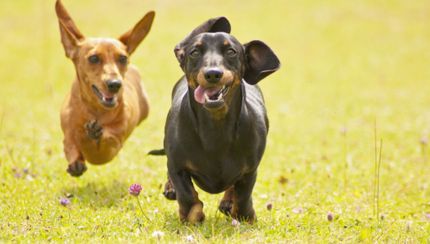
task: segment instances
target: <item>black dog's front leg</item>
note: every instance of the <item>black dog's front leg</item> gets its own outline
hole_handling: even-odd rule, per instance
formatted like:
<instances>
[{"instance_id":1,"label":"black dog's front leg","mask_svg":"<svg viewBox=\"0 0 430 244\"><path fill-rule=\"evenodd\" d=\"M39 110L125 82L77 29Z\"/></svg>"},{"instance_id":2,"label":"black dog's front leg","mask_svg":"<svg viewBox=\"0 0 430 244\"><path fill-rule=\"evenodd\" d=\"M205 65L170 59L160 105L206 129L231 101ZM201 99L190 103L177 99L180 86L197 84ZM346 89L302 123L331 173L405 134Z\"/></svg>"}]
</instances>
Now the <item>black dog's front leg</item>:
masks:
<instances>
[{"instance_id":1,"label":"black dog's front leg","mask_svg":"<svg viewBox=\"0 0 430 244\"><path fill-rule=\"evenodd\" d=\"M256 179L256 171L242 177L242 179L235 183L234 188L233 206L231 212L231 216L234 218L252 223L256 220L255 212L253 206L252 197L252 193L253 189Z\"/></svg>"},{"instance_id":2,"label":"black dog's front leg","mask_svg":"<svg viewBox=\"0 0 430 244\"><path fill-rule=\"evenodd\" d=\"M186 221L192 223L198 223L203 221L205 217L203 210L203 203L198 199L198 194L195 190L190 177L189 173L183 170L176 172L171 172L169 169L169 176L171 180L176 191L176 196L179 206L179 213L181 221Z\"/></svg>"},{"instance_id":3,"label":"black dog's front leg","mask_svg":"<svg viewBox=\"0 0 430 244\"><path fill-rule=\"evenodd\" d=\"M168 177L168 179L166 183L165 184L163 194L166 198L166 199L171 200L176 200L176 191L174 187L172 182L171 181L170 177Z\"/></svg>"}]
</instances>

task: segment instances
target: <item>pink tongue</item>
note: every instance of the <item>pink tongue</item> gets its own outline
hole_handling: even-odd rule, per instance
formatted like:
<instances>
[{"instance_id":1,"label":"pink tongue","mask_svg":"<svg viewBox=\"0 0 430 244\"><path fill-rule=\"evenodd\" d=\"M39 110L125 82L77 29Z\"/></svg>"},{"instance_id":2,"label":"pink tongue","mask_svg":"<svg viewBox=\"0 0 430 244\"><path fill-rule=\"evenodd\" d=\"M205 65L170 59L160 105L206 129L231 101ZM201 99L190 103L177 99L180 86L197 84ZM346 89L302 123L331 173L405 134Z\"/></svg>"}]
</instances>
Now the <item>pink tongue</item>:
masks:
<instances>
[{"instance_id":1,"label":"pink tongue","mask_svg":"<svg viewBox=\"0 0 430 244\"><path fill-rule=\"evenodd\" d=\"M206 93L209 97L219 92L219 89L217 88L203 88L203 87L199 85L195 90L194 93L194 97L197 102L203 104L205 103L205 98L204 94Z\"/></svg>"},{"instance_id":2,"label":"pink tongue","mask_svg":"<svg viewBox=\"0 0 430 244\"><path fill-rule=\"evenodd\" d=\"M107 94L102 92L103 97L106 99L111 99L115 96L110 94L110 93Z\"/></svg>"},{"instance_id":3,"label":"pink tongue","mask_svg":"<svg viewBox=\"0 0 430 244\"><path fill-rule=\"evenodd\" d=\"M194 96L195 100L199 103L204 104L205 100L204 94L205 90L205 88L203 88L203 87L199 85L195 90L194 92Z\"/></svg>"}]
</instances>

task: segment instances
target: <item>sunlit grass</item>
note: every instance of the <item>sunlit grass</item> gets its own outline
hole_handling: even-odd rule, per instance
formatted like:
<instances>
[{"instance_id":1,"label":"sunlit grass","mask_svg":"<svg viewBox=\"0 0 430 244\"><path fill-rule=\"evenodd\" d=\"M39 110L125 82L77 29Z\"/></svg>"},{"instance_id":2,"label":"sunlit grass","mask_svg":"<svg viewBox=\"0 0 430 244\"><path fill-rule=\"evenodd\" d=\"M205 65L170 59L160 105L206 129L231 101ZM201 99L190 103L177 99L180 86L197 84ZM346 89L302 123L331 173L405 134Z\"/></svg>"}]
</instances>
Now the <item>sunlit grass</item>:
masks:
<instances>
[{"instance_id":1,"label":"sunlit grass","mask_svg":"<svg viewBox=\"0 0 430 244\"><path fill-rule=\"evenodd\" d=\"M186 241L189 235L196 241L225 242L300 240L309 242L394 241L429 242L430 220L425 214L430 213L429 148L426 140L430 132L430 16L428 12L430 5L427 1L265 1L166 1L137 1L63 0L83 33L89 36L120 36L150 9L158 11L153 29L131 59L141 70L151 101L151 115L132 135L117 158L106 166L91 166L82 178L74 179L65 172L67 164L62 151L62 135L59 123L59 109L74 76L73 64L64 57L52 1L34 0L0 1L1 54L0 125L0 240L33 241L37 240L72 241L143 240ZM164 120L170 104L171 88L182 73L173 54L173 47L196 26L208 18L221 15L227 16L232 24L232 33L244 43L254 39L264 40L281 57L282 69L260 83L265 95L271 125L266 152L260 167L253 198L259 222L254 225L231 226L232 221L216 211L220 195L210 195L199 191L207 218L200 227L180 224L176 202L167 201L161 194L166 177L166 158L146 156L146 151L162 147ZM374 193L375 157L374 136L375 120L378 139L384 140L379 181L379 217L374 214ZM135 199L127 193L131 183L139 183L144 187L139 199L150 222L143 217ZM67 207L60 205L60 199L69 196L71 202ZM156 231L164 232L164 237L151 236ZM329 213L333 213L333 221L326 219ZM270 203L273 207L270 212L265 205Z\"/></svg>"}]
</instances>

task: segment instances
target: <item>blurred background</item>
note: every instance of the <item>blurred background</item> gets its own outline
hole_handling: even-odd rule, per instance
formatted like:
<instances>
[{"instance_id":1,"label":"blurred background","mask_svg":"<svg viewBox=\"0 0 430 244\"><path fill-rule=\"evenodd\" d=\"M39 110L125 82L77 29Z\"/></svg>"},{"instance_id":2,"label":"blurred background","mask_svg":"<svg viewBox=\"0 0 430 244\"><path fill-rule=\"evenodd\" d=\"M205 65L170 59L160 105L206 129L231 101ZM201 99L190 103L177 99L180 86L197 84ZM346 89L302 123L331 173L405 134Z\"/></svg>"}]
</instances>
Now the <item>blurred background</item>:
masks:
<instances>
[{"instance_id":1,"label":"blurred background","mask_svg":"<svg viewBox=\"0 0 430 244\"><path fill-rule=\"evenodd\" d=\"M111 179L119 180L125 185L133 181L144 181L157 195L161 190L157 189L165 178L165 159L145 157L146 151L162 147L165 118L170 105L170 96L173 85L182 74L173 52L173 47L195 27L211 17L226 16L232 24L232 34L243 43L256 39L262 40L270 46L281 60L282 66L279 71L260 82L266 100L270 123L270 130L266 153L261 165L255 192L257 204L276 200L282 208L290 209L299 204L325 212L316 205L347 212L359 206L371 213L375 150L374 146L375 128L378 143L383 138L381 177L381 211L396 218L403 217L422 220L425 213L430 212L429 165L428 137L430 132L430 1L375 1L371 0L355 1L331 0L327 1L251 0L244 1L142 0L103 1L99 0L62 0L83 35L116 37L131 28L148 10L156 10L156 16L152 30L130 59L138 67L150 97L151 109L149 117L134 132L116 160L106 166L89 168L81 183L65 174L66 164L62 151L62 135L59 123L59 113L62 101L70 89L75 72L71 61L66 59L61 43L53 0L2 0L0 4L0 75L0 162L2 169L4 187L11 191L1 193L5 198L14 192L27 192L35 189L28 186L15 186L10 169L31 168L42 185L54 187L56 183L79 187L86 183L104 182L109 189ZM35 202L54 196L42 194ZM53 195L60 195L64 190L60 187Z\"/></svg>"}]
</instances>

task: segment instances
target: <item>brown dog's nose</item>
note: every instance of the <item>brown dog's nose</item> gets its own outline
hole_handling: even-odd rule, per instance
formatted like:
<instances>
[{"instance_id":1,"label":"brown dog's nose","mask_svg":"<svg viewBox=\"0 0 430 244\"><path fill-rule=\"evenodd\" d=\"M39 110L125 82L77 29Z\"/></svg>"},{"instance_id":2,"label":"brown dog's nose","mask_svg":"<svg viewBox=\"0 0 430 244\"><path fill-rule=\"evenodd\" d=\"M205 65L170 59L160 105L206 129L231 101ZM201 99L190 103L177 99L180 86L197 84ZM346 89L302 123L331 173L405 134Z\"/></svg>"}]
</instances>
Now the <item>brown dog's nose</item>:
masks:
<instances>
[{"instance_id":1,"label":"brown dog's nose","mask_svg":"<svg viewBox=\"0 0 430 244\"><path fill-rule=\"evenodd\" d=\"M217 68L212 68L207 70L206 69L204 76L206 80L210 83L215 83L219 82L223 75L223 71L221 69Z\"/></svg>"},{"instance_id":2,"label":"brown dog's nose","mask_svg":"<svg viewBox=\"0 0 430 244\"><path fill-rule=\"evenodd\" d=\"M109 91L110 92L114 93L118 92L122 85L122 84L121 80L115 79L114 80L110 80L106 81L107 87Z\"/></svg>"}]
</instances>

